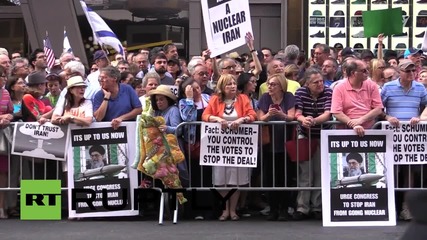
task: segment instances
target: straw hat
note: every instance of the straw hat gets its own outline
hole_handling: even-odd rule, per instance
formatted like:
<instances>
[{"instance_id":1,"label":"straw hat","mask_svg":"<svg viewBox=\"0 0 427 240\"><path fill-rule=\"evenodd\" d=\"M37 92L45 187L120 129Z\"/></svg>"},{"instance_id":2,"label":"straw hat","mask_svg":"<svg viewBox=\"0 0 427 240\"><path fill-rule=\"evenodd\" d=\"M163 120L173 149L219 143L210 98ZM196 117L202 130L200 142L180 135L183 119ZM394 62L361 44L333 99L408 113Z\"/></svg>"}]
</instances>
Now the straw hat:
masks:
<instances>
[{"instance_id":1,"label":"straw hat","mask_svg":"<svg viewBox=\"0 0 427 240\"><path fill-rule=\"evenodd\" d=\"M69 89L73 87L80 86L85 86L85 87L87 86L82 77L80 76L76 76L69 78L67 81L67 89Z\"/></svg>"},{"instance_id":2,"label":"straw hat","mask_svg":"<svg viewBox=\"0 0 427 240\"><path fill-rule=\"evenodd\" d=\"M174 93L172 93L170 86L166 85L159 85L156 89L150 90L147 94L147 96L158 95L163 95L167 97L168 97L174 101L178 100Z\"/></svg>"}]
</instances>

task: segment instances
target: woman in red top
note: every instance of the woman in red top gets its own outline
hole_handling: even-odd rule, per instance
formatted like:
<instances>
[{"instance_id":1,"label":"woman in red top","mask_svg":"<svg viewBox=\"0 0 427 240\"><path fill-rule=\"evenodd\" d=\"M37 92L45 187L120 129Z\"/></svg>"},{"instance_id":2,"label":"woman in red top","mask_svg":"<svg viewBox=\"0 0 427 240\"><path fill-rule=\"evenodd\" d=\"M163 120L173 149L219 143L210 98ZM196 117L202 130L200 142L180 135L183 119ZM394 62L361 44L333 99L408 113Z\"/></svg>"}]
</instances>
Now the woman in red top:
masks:
<instances>
[{"instance_id":1,"label":"woman in red top","mask_svg":"<svg viewBox=\"0 0 427 240\"><path fill-rule=\"evenodd\" d=\"M28 77L28 93L23 96L22 105L22 117L24 122L31 122L38 121L41 125L48 121L52 117L53 110L48 99L42 99L46 91L46 83L48 82L46 79L45 73L41 72L32 72Z\"/></svg>"},{"instance_id":2,"label":"woman in red top","mask_svg":"<svg viewBox=\"0 0 427 240\"><path fill-rule=\"evenodd\" d=\"M217 85L216 94L211 98L207 107L202 114L202 120L208 122L216 122L221 124L222 128L238 129L240 124L252 122L256 119L256 114L251 105L249 98L244 94L238 94L236 81L234 76L229 74L220 75ZM248 186L250 177L249 168L239 167L227 167L213 166L213 184L217 187ZM230 217L234 221L240 219L236 213L236 208L239 197L239 192L235 192L230 198L226 205L226 208L218 220L223 221ZM227 195L228 191L220 191L220 193L223 197Z\"/></svg>"}]
</instances>

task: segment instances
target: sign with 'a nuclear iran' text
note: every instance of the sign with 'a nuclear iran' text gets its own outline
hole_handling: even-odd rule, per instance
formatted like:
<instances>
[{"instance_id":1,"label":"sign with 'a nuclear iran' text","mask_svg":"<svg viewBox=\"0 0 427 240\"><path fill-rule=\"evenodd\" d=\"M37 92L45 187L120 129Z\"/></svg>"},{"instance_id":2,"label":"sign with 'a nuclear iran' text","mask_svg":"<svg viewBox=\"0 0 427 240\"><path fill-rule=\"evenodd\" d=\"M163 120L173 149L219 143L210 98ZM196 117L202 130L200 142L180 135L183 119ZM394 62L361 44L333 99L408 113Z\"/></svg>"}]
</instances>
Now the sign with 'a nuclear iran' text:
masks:
<instances>
[{"instance_id":1,"label":"sign with 'a nuclear iran' text","mask_svg":"<svg viewBox=\"0 0 427 240\"><path fill-rule=\"evenodd\" d=\"M201 3L206 36L208 47L211 51L211 58L230 51L245 44L245 36L249 31L252 35L252 27L248 0L202 0Z\"/></svg>"},{"instance_id":2,"label":"sign with 'a nuclear iran' text","mask_svg":"<svg viewBox=\"0 0 427 240\"><path fill-rule=\"evenodd\" d=\"M219 123L202 123L201 128L200 165L219 166L242 167L250 167L254 168L257 167L258 133L258 125L254 125L242 124L236 129L227 128L223 129Z\"/></svg>"}]
</instances>

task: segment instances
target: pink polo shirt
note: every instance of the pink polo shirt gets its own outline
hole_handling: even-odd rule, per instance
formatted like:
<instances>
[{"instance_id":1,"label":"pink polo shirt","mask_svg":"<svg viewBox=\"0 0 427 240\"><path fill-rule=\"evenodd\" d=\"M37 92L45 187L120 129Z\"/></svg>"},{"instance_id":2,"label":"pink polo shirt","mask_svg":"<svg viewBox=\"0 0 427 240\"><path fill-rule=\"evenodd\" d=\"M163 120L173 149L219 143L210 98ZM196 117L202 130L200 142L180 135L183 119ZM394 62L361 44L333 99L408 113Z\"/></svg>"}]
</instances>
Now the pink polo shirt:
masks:
<instances>
[{"instance_id":1,"label":"pink polo shirt","mask_svg":"<svg viewBox=\"0 0 427 240\"><path fill-rule=\"evenodd\" d=\"M383 108L383 106L377 84L370 80L366 80L362 83L362 87L356 90L352 88L348 80L346 80L335 87L333 91L332 99L331 114L343 113L351 119L355 119L363 116L373 109L379 107ZM373 121L365 122L362 126L365 128L371 128L375 122L375 120L371 120Z\"/></svg>"}]
</instances>

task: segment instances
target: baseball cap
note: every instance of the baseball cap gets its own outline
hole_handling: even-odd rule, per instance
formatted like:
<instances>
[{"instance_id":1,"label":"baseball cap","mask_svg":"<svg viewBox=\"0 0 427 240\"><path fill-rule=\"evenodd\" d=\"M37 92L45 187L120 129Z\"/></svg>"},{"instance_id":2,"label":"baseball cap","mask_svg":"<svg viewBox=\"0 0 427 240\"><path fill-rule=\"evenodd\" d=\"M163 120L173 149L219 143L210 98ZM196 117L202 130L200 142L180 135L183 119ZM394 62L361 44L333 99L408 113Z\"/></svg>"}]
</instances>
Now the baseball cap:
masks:
<instances>
[{"instance_id":1,"label":"baseball cap","mask_svg":"<svg viewBox=\"0 0 427 240\"><path fill-rule=\"evenodd\" d=\"M410 55L417 54L417 53L421 54L424 52L420 49L417 49L412 47L407 49L406 49L404 53L404 58L408 58Z\"/></svg>"},{"instance_id":2,"label":"baseball cap","mask_svg":"<svg viewBox=\"0 0 427 240\"><path fill-rule=\"evenodd\" d=\"M343 11L341 10L337 10L339 11L335 11L334 16L344 16L345 15Z\"/></svg>"},{"instance_id":3,"label":"baseball cap","mask_svg":"<svg viewBox=\"0 0 427 240\"><path fill-rule=\"evenodd\" d=\"M95 52L93 56L93 61L104 58L107 58L107 56L104 51L100 50L99 50Z\"/></svg>"},{"instance_id":4,"label":"baseball cap","mask_svg":"<svg viewBox=\"0 0 427 240\"><path fill-rule=\"evenodd\" d=\"M407 12L402 10L402 15L407 15Z\"/></svg>"},{"instance_id":5,"label":"baseball cap","mask_svg":"<svg viewBox=\"0 0 427 240\"><path fill-rule=\"evenodd\" d=\"M322 12L320 10L317 10L313 11L313 16L322 16Z\"/></svg>"},{"instance_id":6,"label":"baseball cap","mask_svg":"<svg viewBox=\"0 0 427 240\"><path fill-rule=\"evenodd\" d=\"M419 11L418 15L427 15L427 10L422 10L420 11Z\"/></svg>"},{"instance_id":7,"label":"baseball cap","mask_svg":"<svg viewBox=\"0 0 427 240\"><path fill-rule=\"evenodd\" d=\"M343 58L351 56L354 56L355 54L354 50L350 47L347 47L343 49L341 53L341 54Z\"/></svg>"},{"instance_id":8,"label":"baseball cap","mask_svg":"<svg viewBox=\"0 0 427 240\"><path fill-rule=\"evenodd\" d=\"M411 60L407 59L403 59L399 61L399 66L398 64L399 69L403 70L408 68L408 67L412 65L415 66L415 65Z\"/></svg>"},{"instance_id":9,"label":"baseball cap","mask_svg":"<svg viewBox=\"0 0 427 240\"><path fill-rule=\"evenodd\" d=\"M360 10L359 10L355 12L354 16L361 16L362 15L362 11Z\"/></svg>"}]
</instances>

